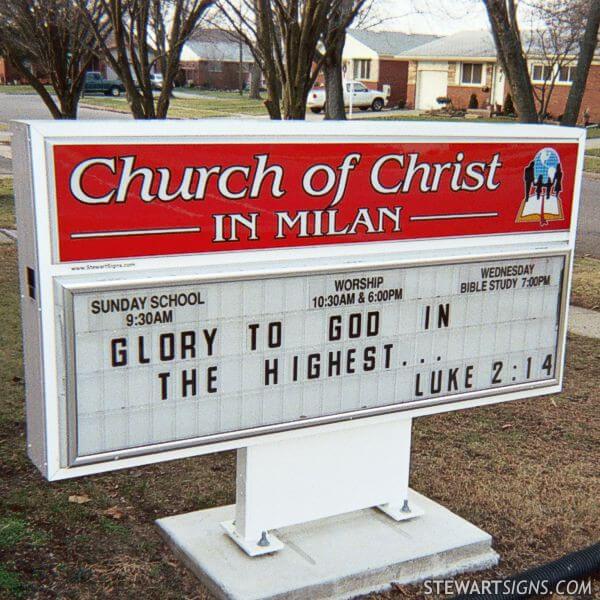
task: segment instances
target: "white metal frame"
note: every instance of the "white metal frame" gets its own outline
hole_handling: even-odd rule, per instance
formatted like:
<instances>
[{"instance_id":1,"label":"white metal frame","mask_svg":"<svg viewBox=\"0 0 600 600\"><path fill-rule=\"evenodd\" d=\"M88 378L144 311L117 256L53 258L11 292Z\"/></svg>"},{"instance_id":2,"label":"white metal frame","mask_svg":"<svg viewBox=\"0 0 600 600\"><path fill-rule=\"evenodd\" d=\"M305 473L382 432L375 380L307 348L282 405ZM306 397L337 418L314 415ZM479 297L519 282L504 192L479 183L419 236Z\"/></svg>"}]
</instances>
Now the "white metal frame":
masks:
<instances>
[{"instance_id":1,"label":"white metal frame","mask_svg":"<svg viewBox=\"0 0 600 600\"><path fill-rule=\"evenodd\" d=\"M126 138L128 143L158 143L223 142L245 144L256 142L287 143L313 141L354 143L383 142L445 142L522 142L543 141L549 144L579 143L579 153L571 231L446 239L417 241L405 241L287 249L242 251L234 254L238 272L263 273L267 271L292 272L302 263L321 268L384 266L391 260L406 264L416 260L434 260L442 254L457 261L489 257L501 258L521 253L572 253L574 246L585 134L583 130L535 125L514 125L384 122L323 123L212 120L208 121L129 122L93 121L64 122L36 121L15 124L17 212L20 244L23 316L31 325L39 329L40 347L36 350L40 363L33 376L44 380L43 388L32 390L28 408L29 431L37 434L28 441L30 456L48 479L57 480L236 448L247 448L314 436L318 433L330 433L394 422L398 414L386 414L320 425L308 428L224 441L208 445L174 449L150 455L132 457L67 468L61 458L62 431L61 388L58 378L60 357L57 353L62 324L55 323L56 289L57 278L76 280L78 274L97 274L99 281L128 276L132 284L150 273L158 274L163 270L202 269L210 273L221 271L232 263L232 252L224 253L53 264L52 259L54 246L52 237L53 219L50 208L54 197L49 152L54 144L115 143ZM534 391L525 390L489 397L463 400L446 405L424 406L403 413L404 419L556 392L562 388L559 382ZM24 269L32 260L37 275L37 299L27 298ZM565 285L567 297L570 285L570 272ZM559 345L564 356L564 334ZM245 135L231 134L232 127Z\"/></svg>"},{"instance_id":2,"label":"white metal frame","mask_svg":"<svg viewBox=\"0 0 600 600\"><path fill-rule=\"evenodd\" d=\"M61 389L61 395L66 397L66 421L61 423L61 430L66 432L66 448L61 449L68 458L68 468L105 461L123 460L128 457L147 455L179 448L211 444L216 442L246 438L250 436L314 426L355 418L391 413L411 413L418 408L448 404L457 404L464 400L472 400L509 393L524 391L531 395L541 393L550 386L561 384L563 373L562 349L560 343L565 333L566 291L567 277L563 279L558 302L559 317L554 378L438 397L412 401L408 404L395 404L355 410L327 416L307 418L301 421L292 421L229 432L225 432L193 438L101 453L89 456L79 456L76 445L76 413L74 327L72 306L74 293L95 290L103 291L114 290L143 289L192 283L212 283L218 281L234 281L304 275L309 275L322 272L342 273L346 271L358 272L363 269L369 269L369 265L361 265L360 270L353 264L341 269L329 266L295 268L291 262L284 270L276 271L231 273L216 275L197 273L163 273L161 277L134 281L130 279L111 279L100 283L96 278L80 277L71 282L66 278L57 278L56 283L63 296L64 302L59 305L57 317L64 314L64 324L61 345L65 356L66 370L58 373L66 382L66 389ZM384 265L375 262L374 268L412 267L457 263L454 259L438 260L418 260L415 256L408 260L390 256ZM552 253L532 251L524 254L512 254L501 257L507 260L527 258L556 256L564 258L564 271L569 272L571 256L567 253ZM460 264L482 261L480 256L461 260ZM493 259L498 260L498 256L490 255L482 260Z\"/></svg>"}]
</instances>

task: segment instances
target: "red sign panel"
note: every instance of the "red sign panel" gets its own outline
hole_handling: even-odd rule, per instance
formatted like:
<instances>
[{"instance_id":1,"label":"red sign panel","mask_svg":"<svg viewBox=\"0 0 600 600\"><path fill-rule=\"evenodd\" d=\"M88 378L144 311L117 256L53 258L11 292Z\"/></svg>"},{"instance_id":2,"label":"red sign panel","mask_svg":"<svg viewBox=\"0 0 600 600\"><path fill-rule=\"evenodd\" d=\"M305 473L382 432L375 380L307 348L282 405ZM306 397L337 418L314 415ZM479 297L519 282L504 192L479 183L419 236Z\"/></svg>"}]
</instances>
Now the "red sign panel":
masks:
<instances>
[{"instance_id":1,"label":"red sign panel","mask_svg":"<svg viewBox=\"0 0 600 600\"><path fill-rule=\"evenodd\" d=\"M174 144L54 145L56 217L60 261L127 258L222 251L497 234L527 233L570 229L578 144L508 143L485 143L225 144Z\"/></svg>"}]
</instances>

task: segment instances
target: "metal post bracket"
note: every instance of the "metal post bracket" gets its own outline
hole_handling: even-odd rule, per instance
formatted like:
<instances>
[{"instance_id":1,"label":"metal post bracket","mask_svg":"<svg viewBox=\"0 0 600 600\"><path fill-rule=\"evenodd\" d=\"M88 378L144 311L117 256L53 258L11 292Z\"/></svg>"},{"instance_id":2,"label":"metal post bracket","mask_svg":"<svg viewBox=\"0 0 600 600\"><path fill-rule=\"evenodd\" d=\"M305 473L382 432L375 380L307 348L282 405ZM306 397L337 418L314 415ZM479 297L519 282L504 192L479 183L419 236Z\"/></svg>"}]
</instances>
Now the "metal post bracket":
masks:
<instances>
[{"instance_id":1,"label":"metal post bracket","mask_svg":"<svg viewBox=\"0 0 600 600\"><path fill-rule=\"evenodd\" d=\"M237 531L235 525L235 520L221 522L220 524L229 537L247 554L252 557L270 554L283 549L284 545L275 535L269 532L263 532L262 537L254 542L244 539Z\"/></svg>"}]
</instances>

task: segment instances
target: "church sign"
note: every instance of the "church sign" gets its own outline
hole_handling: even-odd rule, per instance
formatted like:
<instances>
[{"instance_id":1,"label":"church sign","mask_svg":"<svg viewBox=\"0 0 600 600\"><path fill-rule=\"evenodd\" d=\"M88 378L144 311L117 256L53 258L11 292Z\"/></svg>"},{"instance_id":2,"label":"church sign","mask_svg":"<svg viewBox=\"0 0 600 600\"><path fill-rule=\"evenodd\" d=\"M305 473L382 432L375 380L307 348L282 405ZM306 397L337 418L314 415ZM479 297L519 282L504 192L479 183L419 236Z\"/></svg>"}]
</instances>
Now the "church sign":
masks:
<instances>
[{"instance_id":1,"label":"church sign","mask_svg":"<svg viewBox=\"0 0 600 600\"><path fill-rule=\"evenodd\" d=\"M577 144L561 147L559 153L544 143L450 143L440 147L427 142L334 143L323 140L316 159L314 143L190 143L54 144L48 157L55 174L51 193L55 212L54 257L59 262L325 245L568 230L572 213L574 179L563 174L576 171Z\"/></svg>"},{"instance_id":2,"label":"church sign","mask_svg":"<svg viewBox=\"0 0 600 600\"><path fill-rule=\"evenodd\" d=\"M362 123L180 122L161 123L68 123L28 122L15 125L20 270L24 324L29 454L48 479L65 478L248 445L263 436L287 435L307 426L342 427L357 418L377 418L400 410L414 416L551 393L561 390L570 279L580 181L583 141L579 130L541 126Z\"/></svg>"}]
</instances>

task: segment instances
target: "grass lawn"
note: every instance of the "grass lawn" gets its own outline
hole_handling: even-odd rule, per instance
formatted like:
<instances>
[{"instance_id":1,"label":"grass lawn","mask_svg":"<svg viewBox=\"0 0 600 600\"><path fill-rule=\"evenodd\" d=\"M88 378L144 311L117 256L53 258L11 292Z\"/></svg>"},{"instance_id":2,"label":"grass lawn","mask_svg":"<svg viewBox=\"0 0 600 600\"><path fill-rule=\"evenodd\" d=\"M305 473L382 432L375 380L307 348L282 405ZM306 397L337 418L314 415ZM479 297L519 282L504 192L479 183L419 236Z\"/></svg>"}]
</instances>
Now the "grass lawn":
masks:
<instances>
[{"instance_id":1,"label":"grass lawn","mask_svg":"<svg viewBox=\"0 0 600 600\"><path fill-rule=\"evenodd\" d=\"M600 310L600 260L589 257L576 257L574 263L570 303L581 307Z\"/></svg>"},{"instance_id":2,"label":"grass lawn","mask_svg":"<svg viewBox=\"0 0 600 600\"><path fill-rule=\"evenodd\" d=\"M572 285L571 303L583 307L596 310L600 310L600 260L589 257L576 258L574 266Z\"/></svg>"},{"instance_id":3,"label":"grass lawn","mask_svg":"<svg viewBox=\"0 0 600 600\"><path fill-rule=\"evenodd\" d=\"M31 86L27 85L0 85L0 94L35 94L37 93ZM53 92L52 86L45 86L49 91Z\"/></svg>"},{"instance_id":4,"label":"grass lawn","mask_svg":"<svg viewBox=\"0 0 600 600\"><path fill-rule=\"evenodd\" d=\"M416 114L397 112L384 116L373 119L366 117L359 117L361 111L355 111L352 120L386 121L390 120L413 121L433 121L452 122L493 123L515 123L515 118L502 116L490 118L467 119L463 117L452 117L448 115L434 114Z\"/></svg>"},{"instance_id":5,"label":"grass lawn","mask_svg":"<svg viewBox=\"0 0 600 600\"><path fill-rule=\"evenodd\" d=\"M593 127L587 129L587 138L589 139L596 138L600 137L600 127Z\"/></svg>"},{"instance_id":6,"label":"grass lawn","mask_svg":"<svg viewBox=\"0 0 600 600\"><path fill-rule=\"evenodd\" d=\"M592 173L600 173L600 154L592 154L593 149L588 149L585 156L584 161L584 171Z\"/></svg>"},{"instance_id":7,"label":"grass lawn","mask_svg":"<svg viewBox=\"0 0 600 600\"><path fill-rule=\"evenodd\" d=\"M584 165L584 171L592 173L600 174L600 158L590 157L585 156Z\"/></svg>"},{"instance_id":8,"label":"grass lawn","mask_svg":"<svg viewBox=\"0 0 600 600\"><path fill-rule=\"evenodd\" d=\"M15 229L14 199L13 194L13 182L12 178L0 178L0 228Z\"/></svg>"},{"instance_id":9,"label":"grass lawn","mask_svg":"<svg viewBox=\"0 0 600 600\"><path fill-rule=\"evenodd\" d=\"M248 115L268 115L262 100L251 100L246 95L242 96L234 92L194 92L194 97L178 98L172 99L169 111L169 118L196 118L219 117L243 114ZM103 107L126 113L131 112L124 98L111 98L100 96L87 96L82 99L82 105L88 105L94 107Z\"/></svg>"},{"instance_id":10,"label":"grass lawn","mask_svg":"<svg viewBox=\"0 0 600 600\"><path fill-rule=\"evenodd\" d=\"M152 521L158 517L235 502L235 454L223 453L52 484L45 482L26 457L23 406L24 398L15 247L0 245L0 320L0 525L0 598L143 598L148 599L211 598L207 591L188 573L161 540ZM564 393L553 397L523 401L418 419L414 429L411 486L493 534L494 546L503 559L497 568L468 577L484 578L505 576L552 559L595 542L600 535L597 450L600 444L600 416L597 409L597 383L600 377L600 341L572 336L569 341L568 366ZM405 586L400 590L373 595L369 598L423 598L422 589ZM81 505L68 501L71 495L88 497ZM600 594L600 586L597 581L593 598Z\"/></svg>"},{"instance_id":11,"label":"grass lawn","mask_svg":"<svg viewBox=\"0 0 600 600\"><path fill-rule=\"evenodd\" d=\"M584 167L584 171L595 173L600 173L600 148L588 148L585 152Z\"/></svg>"}]
</instances>

